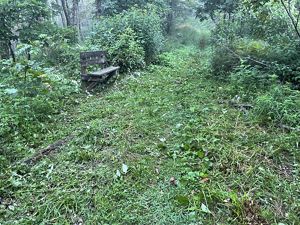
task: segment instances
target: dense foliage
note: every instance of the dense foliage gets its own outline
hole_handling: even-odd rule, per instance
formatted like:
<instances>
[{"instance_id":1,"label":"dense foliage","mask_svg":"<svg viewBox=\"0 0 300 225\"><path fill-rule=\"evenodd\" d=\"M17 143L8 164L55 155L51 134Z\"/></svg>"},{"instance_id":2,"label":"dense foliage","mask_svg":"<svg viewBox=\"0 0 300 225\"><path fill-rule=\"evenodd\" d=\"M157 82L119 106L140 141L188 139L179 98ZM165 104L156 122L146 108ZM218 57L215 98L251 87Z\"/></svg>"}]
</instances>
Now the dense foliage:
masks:
<instances>
[{"instance_id":1,"label":"dense foliage","mask_svg":"<svg viewBox=\"0 0 300 225\"><path fill-rule=\"evenodd\" d=\"M297 95L300 88L300 79L299 48L300 46L298 33L299 29L299 21L298 19L300 14L298 1L248 1L238 4L234 1L206 1L198 8L198 15L201 20L211 18L215 25L213 36L214 49L211 63L214 76L220 79L230 80L233 86L232 94L239 96L246 101L251 101L258 102L255 112L259 112L258 117L264 116L266 119L261 120L265 125L267 120L276 126L288 126L297 127L300 123L299 117L300 113L300 108L299 101L293 96ZM271 97L276 94L273 90L277 86L283 86L278 88L276 93L280 92L283 98ZM266 95L273 99L272 103L268 101ZM287 114L293 119L289 120L285 120ZM284 104L283 99L287 100L291 104ZM256 93L260 93L264 95L260 97ZM282 109L277 108L278 105L282 105ZM291 89L288 92L280 90ZM274 104L273 107L268 104ZM261 112L258 108L262 108Z\"/></svg>"},{"instance_id":2,"label":"dense foliage","mask_svg":"<svg viewBox=\"0 0 300 225\"><path fill-rule=\"evenodd\" d=\"M125 69L135 69L143 66L145 61L150 62L154 60L158 53L162 52L164 41L162 26L162 22L159 16L154 9L150 8L144 10L133 8L128 11L114 16L100 19L95 32L89 40L89 44L95 48L102 48L107 50L113 62L118 64Z\"/></svg>"},{"instance_id":3,"label":"dense foliage","mask_svg":"<svg viewBox=\"0 0 300 225\"><path fill-rule=\"evenodd\" d=\"M10 55L16 61L13 46L13 42L19 40L25 43L29 43L30 41L35 40L38 35L45 30L46 26L47 19L49 16L49 12L46 6L46 1L26 0L25 1L21 0L14 1L12 0L5 0L0 2L0 48L1 46L0 56L6 57Z\"/></svg>"}]
</instances>

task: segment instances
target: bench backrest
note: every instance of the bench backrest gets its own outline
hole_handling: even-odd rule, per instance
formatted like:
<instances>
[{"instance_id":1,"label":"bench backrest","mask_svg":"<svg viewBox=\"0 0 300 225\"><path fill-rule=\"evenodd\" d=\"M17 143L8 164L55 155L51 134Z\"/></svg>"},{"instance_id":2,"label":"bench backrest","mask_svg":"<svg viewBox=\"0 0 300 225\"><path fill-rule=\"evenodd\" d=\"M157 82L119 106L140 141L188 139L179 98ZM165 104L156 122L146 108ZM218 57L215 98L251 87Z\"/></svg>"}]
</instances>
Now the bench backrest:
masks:
<instances>
[{"instance_id":1,"label":"bench backrest","mask_svg":"<svg viewBox=\"0 0 300 225\"><path fill-rule=\"evenodd\" d=\"M94 51L90 52L84 52L80 53L80 57L81 71L82 74L86 74L87 72L87 67L91 65L99 65L103 67L103 66L107 64L107 59L106 55L107 55L105 51Z\"/></svg>"}]
</instances>

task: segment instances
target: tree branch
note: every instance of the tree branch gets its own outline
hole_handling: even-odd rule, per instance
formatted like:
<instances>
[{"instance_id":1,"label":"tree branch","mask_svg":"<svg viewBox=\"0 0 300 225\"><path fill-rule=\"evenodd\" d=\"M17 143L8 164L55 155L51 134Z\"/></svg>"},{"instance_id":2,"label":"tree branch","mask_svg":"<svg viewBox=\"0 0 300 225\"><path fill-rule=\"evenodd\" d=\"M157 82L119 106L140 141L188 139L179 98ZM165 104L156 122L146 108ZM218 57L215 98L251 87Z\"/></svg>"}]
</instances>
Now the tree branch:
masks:
<instances>
[{"instance_id":1,"label":"tree branch","mask_svg":"<svg viewBox=\"0 0 300 225\"><path fill-rule=\"evenodd\" d=\"M292 14L291 9L289 9L290 7L291 2L289 0L289 6L286 5L284 1L285 0L280 0L280 1L284 8L288 16L289 17L292 24L299 39L300 39L300 32L298 28L299 19L298 18L295 22L295 19L293 15Z\"/></svg>"}]
</instances>

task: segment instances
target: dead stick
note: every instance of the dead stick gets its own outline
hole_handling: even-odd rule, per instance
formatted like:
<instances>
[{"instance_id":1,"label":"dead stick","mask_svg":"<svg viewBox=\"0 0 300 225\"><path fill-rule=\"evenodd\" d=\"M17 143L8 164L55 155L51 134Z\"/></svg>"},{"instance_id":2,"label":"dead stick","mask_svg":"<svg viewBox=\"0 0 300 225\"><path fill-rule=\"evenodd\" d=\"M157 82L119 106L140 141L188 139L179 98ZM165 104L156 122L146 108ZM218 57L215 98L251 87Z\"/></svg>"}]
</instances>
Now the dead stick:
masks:
<instances>
[{"instance_id":1,"label":"dead stick","mask_svg":"<svg viewBox=\"0 0 300 225\"><path fill-rule=\"evenodd\" d=\"M29 164L33 164L40 160L41 159L45 156L49 155L52 152L60 149L66 144L73 138L73 135L71 135L54 143L45 148L40 150L34 155L30 158L24 161L24 163Z\"/></svg>"}]
</instances>

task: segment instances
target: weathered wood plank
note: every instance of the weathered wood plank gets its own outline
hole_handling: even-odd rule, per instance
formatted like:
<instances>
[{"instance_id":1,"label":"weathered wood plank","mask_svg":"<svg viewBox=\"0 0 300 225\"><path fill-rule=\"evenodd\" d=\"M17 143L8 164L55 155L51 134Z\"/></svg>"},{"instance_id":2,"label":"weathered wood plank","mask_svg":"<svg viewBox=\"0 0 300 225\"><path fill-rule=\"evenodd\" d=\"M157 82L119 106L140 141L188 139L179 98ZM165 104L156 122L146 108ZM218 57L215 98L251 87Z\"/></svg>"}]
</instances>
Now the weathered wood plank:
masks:
<instances>
[{"instance_id":1,"label":"weathered wood plank","mask_svg":"<svg viewBox=\"0 0 300 225\"><path fill-rule=\"evenodd\" d=\"M98 64L99 65L103 65L107 63L107 59L106 52L104 51L96 51L94 52L84 52L80 53L80 63L82 67L85 67L90 65L94 65Z\"/></svg>"},{"instance_id":2,"label":"weathered wood plank","mask_svg":"<svg viewBox=\"0 0 300 225\"><path fill-rule=\"evenodd\" d=\"M116 71L120 69L120 67L117 67L112 66L108 67L98 71L87 74L89 75L100 76Z\"/></svg>"}]
</instances>

